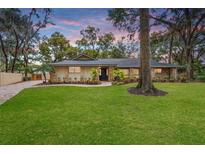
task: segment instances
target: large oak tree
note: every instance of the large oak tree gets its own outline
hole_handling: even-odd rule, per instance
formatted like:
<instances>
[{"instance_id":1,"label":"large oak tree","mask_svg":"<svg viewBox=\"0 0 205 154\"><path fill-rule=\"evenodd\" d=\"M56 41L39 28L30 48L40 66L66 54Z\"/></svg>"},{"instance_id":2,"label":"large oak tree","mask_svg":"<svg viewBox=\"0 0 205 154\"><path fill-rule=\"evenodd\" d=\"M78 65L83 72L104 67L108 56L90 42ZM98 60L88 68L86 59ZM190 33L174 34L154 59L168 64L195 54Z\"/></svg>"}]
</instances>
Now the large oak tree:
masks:
<instances>
[{"instance_id":1,"label":"large oak tree","mask_svg":"<svg viewBox=\"0 0 205 154\"><path fill-rule=\"evenodd\" d=\"M130 93L146 95L165 95L166 93L155 88L152 82L151 76L150 57L149 30L150 32L149 17L149 9L114 9L109 11L109 20L111 20L115 26L121 29L125 29L133 35L134 35L138 28L140 29L140 80L137 87L135 88L130 88L129 91Z\"/></svg>"}]
</instances>

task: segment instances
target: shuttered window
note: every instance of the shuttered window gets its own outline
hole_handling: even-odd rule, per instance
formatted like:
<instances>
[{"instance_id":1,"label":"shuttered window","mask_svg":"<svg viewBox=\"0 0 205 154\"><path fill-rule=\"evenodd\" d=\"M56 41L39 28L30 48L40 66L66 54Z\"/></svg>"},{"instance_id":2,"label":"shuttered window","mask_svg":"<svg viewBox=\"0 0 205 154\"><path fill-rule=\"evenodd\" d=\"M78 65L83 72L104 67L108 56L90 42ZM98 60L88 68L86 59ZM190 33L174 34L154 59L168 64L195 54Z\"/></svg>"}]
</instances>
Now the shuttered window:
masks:
<instances>
[{"instance_id":1,"label":"shuttered window","mask_svg":"<svg viewBox=\"0 0 205 154\"><path fill-rule=\"evenodd\" d=\"M154 73L159 74L163 71L162 70L161 68L156 68L155 70L154 68Z\"/></svg>"},{"instance_id":2,"label":"shuttered window","mask_svg":"<svg viewBox=\"0 0 205 154\"><path fill-rule=\"evenodd\" d=\"M69 73L80 73L81 72L81 68L79 67L69 67Z\"/></svg>"}]
</instances>

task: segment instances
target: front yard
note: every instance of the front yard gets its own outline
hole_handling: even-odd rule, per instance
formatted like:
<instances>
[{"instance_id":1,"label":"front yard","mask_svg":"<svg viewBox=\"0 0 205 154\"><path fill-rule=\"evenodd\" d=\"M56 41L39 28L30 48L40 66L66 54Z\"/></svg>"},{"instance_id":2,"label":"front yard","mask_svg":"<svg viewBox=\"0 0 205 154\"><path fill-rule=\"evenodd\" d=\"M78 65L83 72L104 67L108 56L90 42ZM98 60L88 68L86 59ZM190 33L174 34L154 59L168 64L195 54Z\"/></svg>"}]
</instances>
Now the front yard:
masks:
<instances>
[{"instance_id":1,"label":"front yard","mask_svg":"<svg viewBox=\"0 0 205 154\"><path fill-rule=\"evenodd\" d=\"M205 144L205 83L190 83L186 84L180 83L157 83L156 86L161 89L169 92L168 96L156 97L150 97L132 95L127 92L127 88L136 85L132 84L118 86L89 88L79 87L52 87L32 88L24 90L16 96L0 106L0 144Z\"/></svg>"}]
</instances>

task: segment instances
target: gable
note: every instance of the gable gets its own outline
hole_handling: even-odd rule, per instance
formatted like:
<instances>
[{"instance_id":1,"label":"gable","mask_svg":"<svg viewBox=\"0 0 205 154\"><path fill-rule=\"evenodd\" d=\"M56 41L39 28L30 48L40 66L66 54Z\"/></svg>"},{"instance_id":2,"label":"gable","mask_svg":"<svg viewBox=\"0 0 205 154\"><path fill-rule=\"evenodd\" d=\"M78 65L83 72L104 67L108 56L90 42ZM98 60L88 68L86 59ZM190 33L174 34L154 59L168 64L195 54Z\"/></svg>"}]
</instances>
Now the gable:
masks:
<instances>
[{"instance_id":1,"label":"gable","mask_svg":"<svg viewBox=\"0 0 205 154\"><path fill-rule=\"evenodd\" d=\"M72 60L80 60L84 61L89 60L95 60L95 59L89 56L84 54L81 54L79 55L75 58Z\"/></svg>"}]
</instances>

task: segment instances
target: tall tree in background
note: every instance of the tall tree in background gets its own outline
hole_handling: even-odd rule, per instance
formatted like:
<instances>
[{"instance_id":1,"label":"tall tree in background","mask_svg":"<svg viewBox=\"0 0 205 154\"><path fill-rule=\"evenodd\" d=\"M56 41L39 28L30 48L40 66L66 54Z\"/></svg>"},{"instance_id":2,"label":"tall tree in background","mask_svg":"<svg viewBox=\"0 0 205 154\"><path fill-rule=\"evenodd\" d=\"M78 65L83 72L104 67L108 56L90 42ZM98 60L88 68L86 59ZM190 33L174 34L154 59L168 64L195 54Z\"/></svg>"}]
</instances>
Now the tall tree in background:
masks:
<instances>
[{"instance_id":1,"label":"tall tree in background","mask_svg":"<svg viewBox=\"0 0 205 154\"><path fill-rule=\"evenodd\" d=\"M50 38L45 37L39 46L40 53L42 60L43 61L47 63L56 62L58 62L67 59L71 59L76 56L78 52L77 48L73 47L71 47L69 42L70 42L64 35L58 32L56 32L52 34Z\"/></svg>"},{"instance_id":2,"label":"tall tree in background","mask_svg":"<svg viewBox=\"0 0 205 154\"><path fill-rule=\"evenodd\" d=\"M106 58L110 57L110 54L112 50L114 41L115 41L115 37L114 37L113 33L109 32L111 33L106 33L98 37L98 42L97 42L99 53L100 51L100 57L102 58Z\"/></svg>"},{"instance_id":3,"label":"tall tree in background","mask_svg":"<svg viewBox=\"0 0 205 154\"><path fill-rule=\"evenodd\" d=\"M100 32L99 28L95 28L95 27L88 25L90 26L88 26L84 29L80 31L81 36L82 34L82 39L77 41L77 44L82 45L86 45L84 46L88 47L88 49L95 50L97 42L98 36L99 30Z\"/></svg>"},{"instance_id":4,"label":"tall tree in background","mask_svg":"<svg viewBox=\"0 0 205 154\"><path fill-rule=\"evenodd\" d=\"M180 38L181 41L183 42L181 47L182 47L185 54L186 65L187 75L188 80L192 80L193 78L193 66L195 54L197 54L199 50L199 46L205 41L204 29L205 25L205 10L203 9L184 8L182 9L163 9L161 12L157 11L153 11L153 12L150 16L150 18L154 19L156 22L156 24L162 24L168 28L169 29L177 33Z\"/></svg>"},{"instance_id":5,"label":"tall tree in background","mask_svg":"<svg viewBox=\"0 0 205 154\"><path fill-rule=\"evenodd\" d=\"M128 48L128 43L129 42L125 41L125 37L122 37L120 41L119 39L114 45L110 54L110 57L113 58L123 58L128 57L128 50L127 52Z\"/></svg>"},{"instance_id":6,"label":"tall tree in background","mask_svg":"<svg viewBox=\"0 0 205 154\"><path fill-rule=\"evenodd\" d=\"M0 44L1 50L0 49L1 56L2 54L1 60L3 64L2 65L4 64L5 66L6 67L2 69L6 71L4 72L8 72L9 68L9 54L7 50L6 51L6 46L8 46L4 43L6 43L4 39L5 39L6 35L5 37L5 34L0 33L0 40L1 46ZM1 28L0 28L1 30L3 29Z\"/></svg>"},{"instance_id":7,"label":"tall tree in background","mask_svg":"<svg viewBox=\"0 0 205 154\"><path fill-rule=\"evenodd\" d=\"M40 39L39 37L39 33L40 29L45 28L48 23L50 23L49 21L50 9L31 9L28 14L22 14L21 10L17 9L0 9L0 40L1 52L3 53L5 62L5 69L6 73L9 69L12 72L16 71L19 65L16 65L17 62L22 63L19 61L23 61L25 76L27 76L28 65L29 61L33 59L33 54L34 54L37 43Z\"/></svg>"},{"instance_id":8,"label":"tall tree in background","mask_svg":"<svg viewBox=\"0 0 205 154\"><path fill-rule=\"evenodd\" d=\"M128 57L131 53L136 51L136 47L133 43L133 41L127 40L125 42L125 37L121 40L116 41L114 34L110 32L99 35L99 33L100 29L92 26L88 26L87 28L80 31L82 37L81 39L76 41L76 43L81 52L95 58L121 58Z\"/></svg>"},{"instance_id":9,"label":"tall tree in background","mask_svg":"<svg viewBox=\"0 0 205 154\"><path fill-rule=\"evenodd\" d=\"M8 69L9 61L9 57L11 60L11 72L15 72L14 71L15 64L19 54L21 45L20 43L20 39L22 34L23 26L25 21L23 17L22 19L21 13L19 9L0 9L0 15L1 13L0 22L0 36L1 46L1 50L3 53L5 61L5 65L6 67L5 69L7 73Z\"/></svg>"},{"instance_id":10,"label":"tall tree in background","mask_svg":"<svg viewBox=\"0 0 205 154\"><path fill-rule=\"evenodd\" d=\"M77 45L79 49L84 50L85 50L89 49L89 45L87 40L84 38L81 39L76 41L76 45Z\"/></svg>"},{"instance_id":11,"label":"tall tree in background","mask_svg":"<svg viewBox=\"0 0 205 154\"><path fill-rule=\"evenodd\" d=\"M26 20L25 21L23 29L23 35L21 41L22 45L21 46L21 52L23 56L24 64L25 75L27 78L27 75L29 59L32 59L32 56L29 55L35 54L35 48L37 44L40 39L39 35L39 31L47 26L47 24L52 24L52 22L50 20L51 9L38 9L32 8L28 14L29 15L25 15L22 17Z\"/></svg>"},{"instance_id":12,"label":"tall tree in background","mask_svg":"<svg viewBox=\"0 0 205 154\"><path fill-rule=\"evenodd\" d=\"M133 88L130 88L129 91L131 93L145 95L164 95L167 93L162 91L158 90L153 86L151 78L150 57L149 36L149 32L150 28L149 23L149 9L113 9L109 11L109 20L113 21L114 26L118 27L121 29L125 29L129 32L133 34L140 28L140 80L137 87ZM139 16L140 18L140 27L138 26L139 22Z\"/></svg>"}]
</instances>

